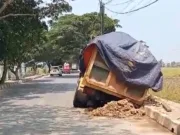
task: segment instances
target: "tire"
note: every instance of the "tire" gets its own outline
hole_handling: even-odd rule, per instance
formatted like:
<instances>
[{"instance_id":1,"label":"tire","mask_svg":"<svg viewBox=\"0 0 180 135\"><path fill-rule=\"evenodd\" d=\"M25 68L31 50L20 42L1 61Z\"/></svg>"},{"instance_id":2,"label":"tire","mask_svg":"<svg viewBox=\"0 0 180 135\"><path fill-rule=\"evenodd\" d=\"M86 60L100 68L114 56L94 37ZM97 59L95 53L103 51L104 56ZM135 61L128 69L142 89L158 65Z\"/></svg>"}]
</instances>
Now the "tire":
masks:
<instances>
[{"instance_id":1,"label":"tire","mask_svg":"<svg viewBox=\"0 0 180 135\"><path fill-rule=\"evenodd\" d=\"M62 74L59 74L59 76L62 76Z\"/></svg>"},{"instance_id":2,"label":"tire","mask_svg":"<svg viewBox=\"0 0 180 135\"><path fill-rule=\"evenodd\" d=\"M73 104L74 107L77 108L86 108L87 107L88 97L86 94L79 90L76 90L74 97Z\"/></svg>"},{"instance_id":3,"label":"tire","mask_svg":"<svg viewBox=\"0 0 180 135\"><path fill-rule=\"evenodd\" d=\"M53 76L51 73L50 76Z\"/></svg>"}]
</instances>

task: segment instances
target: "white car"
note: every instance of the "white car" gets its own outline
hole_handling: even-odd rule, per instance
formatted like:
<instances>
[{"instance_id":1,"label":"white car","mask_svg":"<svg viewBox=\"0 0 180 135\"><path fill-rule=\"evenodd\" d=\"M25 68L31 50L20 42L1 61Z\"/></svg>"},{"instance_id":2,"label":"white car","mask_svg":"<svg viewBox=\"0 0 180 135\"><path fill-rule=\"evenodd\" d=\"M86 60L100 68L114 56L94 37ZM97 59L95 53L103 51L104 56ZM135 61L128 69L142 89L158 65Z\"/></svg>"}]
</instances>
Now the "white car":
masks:
<instances>
[{"instance_id":1,"label":"white car","mask_svg":"<svg viewBox=\"0 0 180 135\"><path fill-rule=\"evenodd\" d=\"M50 76L57 75L62 76L62 71L59 66L51 66L50 75Z\"/></svg>"}]
</instances>

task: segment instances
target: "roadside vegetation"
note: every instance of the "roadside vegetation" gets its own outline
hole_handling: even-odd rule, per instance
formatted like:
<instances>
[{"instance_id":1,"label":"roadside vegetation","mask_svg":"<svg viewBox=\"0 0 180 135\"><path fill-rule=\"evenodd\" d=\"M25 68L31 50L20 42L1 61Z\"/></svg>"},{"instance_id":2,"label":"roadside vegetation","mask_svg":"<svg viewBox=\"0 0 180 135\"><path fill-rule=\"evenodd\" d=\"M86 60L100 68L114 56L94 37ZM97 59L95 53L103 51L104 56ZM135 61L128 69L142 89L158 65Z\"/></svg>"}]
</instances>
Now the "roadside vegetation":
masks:
<instances>
[{"instance_id":1,"label":"roadside vegetation","mask_svg":"<svg viewBox=\"0 0 180 135\"><path fill-rule=\"evenodd\" d=\"M92 37L100 35L101 28L100 26L101 22L100 18L100 14L96 12L83 14L83 15L68 14L64 15L65 13L73 11L71 6L68 2L60 0L49 0L48 2L39 0L4 0L0 2L0 65L2 65L4 69L1 77L0 78L0 84L4 83L6 79L7 73L10 70L15 76L18 81L20 78L18 73L20 70L22 62L27 64L31 60L31 66L33 69L32 73L43 74L47 72L43 69L41 70L37 68L35 62L46 62L50 70L50 64L55 63L59 65L64 61L73 62L77 62L79 54L81 50ZM104 14L104 33L115 31L116 27L122 27L118 24L119 20L111 18ZM45 18L49 18L47 22L43 21Z\"/></svg>"},{"instance_id":2,"label":"roadside vegetation","mask_svg":"<svg viewBox=\"0 0 180 135\"><path fill-rule=\"evenodd\" d=\"M162 70L164 77L164 79L163 90L159 92L154 92L150 91L150 93L159 97L173 101L180 103L180 68L163 68Z\"/></svg>"},{"instance_id":3,"label":"roadside vegetation","mask_svg":"<svg viewBox=\"0 0 180 135\"><path fill-rule=\"evenodd\" d=\"M173 68L174 67L171 67L167 68L163 68L162 71L165 78L170 77L180 77L180 68L175 67Z\"/></svg>"}]
</instances>

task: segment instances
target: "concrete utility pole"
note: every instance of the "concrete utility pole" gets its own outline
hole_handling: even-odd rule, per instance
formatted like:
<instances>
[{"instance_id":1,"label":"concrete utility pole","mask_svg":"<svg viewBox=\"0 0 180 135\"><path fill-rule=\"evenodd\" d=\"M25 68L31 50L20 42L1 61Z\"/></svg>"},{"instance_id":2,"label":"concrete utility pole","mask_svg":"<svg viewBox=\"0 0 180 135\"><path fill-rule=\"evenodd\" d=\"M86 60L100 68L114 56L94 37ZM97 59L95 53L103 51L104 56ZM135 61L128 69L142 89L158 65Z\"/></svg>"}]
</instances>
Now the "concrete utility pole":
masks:
<instances>
[{"instance_id":1,"label":"concrete utility pole","mask_svg":"<svg viewBox=\"0 0 180 135\"><path fill-rule=\"evenodd\" d=\"M101 34L104 34L104 19L105 7L104 2L103 4L102 0L100 0L100 9L101 23Z\"/></svg>"}]
</instances>

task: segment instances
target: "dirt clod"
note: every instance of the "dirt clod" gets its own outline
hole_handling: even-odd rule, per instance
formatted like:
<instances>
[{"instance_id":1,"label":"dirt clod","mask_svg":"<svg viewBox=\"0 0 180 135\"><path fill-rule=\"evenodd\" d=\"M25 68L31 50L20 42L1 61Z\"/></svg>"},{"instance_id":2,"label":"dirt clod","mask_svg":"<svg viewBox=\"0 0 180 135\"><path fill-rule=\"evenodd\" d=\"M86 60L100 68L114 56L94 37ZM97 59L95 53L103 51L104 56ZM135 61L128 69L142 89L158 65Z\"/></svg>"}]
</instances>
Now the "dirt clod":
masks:
<instances>
[{"instance_id":1,"label":"dirt clod","mask_svg":"<svg viewBox=\"0 0 180 135\"><path fill-rule=\"evenodd\" d=\"M156 97L155 97L151 95L149 95L145 101L146 106L147 105L149 105L158 106L156 107L161 106L161 104Z\"/></svg>"},{"instance_id":2,"label":"dirt clod","mask_svg":"<svg viewBox=\"0 0 180 135\"><path fill-rule=\"evenodd\" d=\"M106 104L102 107L92 110L88 112L90 115L91 116L105 116L109 117L124 118L132 116L144 116L145 114L145 110L144 112L143 108L136 108L134 104L130 102L126 99L122 99L124 100L114 101L112 101Z\"/></svg>"}]
</instances>

